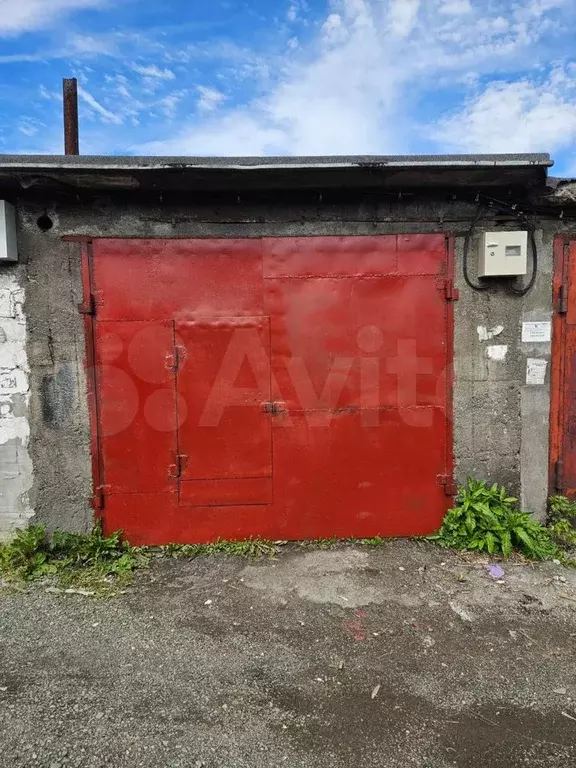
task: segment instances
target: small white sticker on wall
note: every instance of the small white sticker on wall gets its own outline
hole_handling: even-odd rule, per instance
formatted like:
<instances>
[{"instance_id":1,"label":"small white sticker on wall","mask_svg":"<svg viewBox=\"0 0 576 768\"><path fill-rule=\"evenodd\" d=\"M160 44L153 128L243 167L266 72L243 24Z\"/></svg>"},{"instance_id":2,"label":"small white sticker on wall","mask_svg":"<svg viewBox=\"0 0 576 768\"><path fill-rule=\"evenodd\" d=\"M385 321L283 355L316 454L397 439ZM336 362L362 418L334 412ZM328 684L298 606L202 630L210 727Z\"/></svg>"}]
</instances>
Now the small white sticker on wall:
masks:
<instances>
[{"instance_id":1,"label":"small white sticker on wall","mask_svg":"<svg viewBox=\"0 0 576 768\"><path fill-rule=\"evenodd\" d=\"M522 325L522 342L551 342L551 321L539 321L537 322L524 322Z\"/></svg>"},{"instance_id":2,"label":"small white sticker on wall","mask_svg":"<svg viewBox=\"0 0 576 768\"><path fill-rule=\"evenodd\" d=\"M505 360L507 353L508 349L508 345L493 345L487 347L486 350L488 358L495 361L501 361Z\"/></svg>"},{"instance_id":3,"label":"small white sticker on wall","mask_svg":"<svg viewBox=\"0 0 576 768\"><path fill-rule=\"evenodd\" d=\"M548 363L547 360L541 359L528 358L527 361L526 380L526 384L534 386L541 385L545 383L546 372Z\"/></svg>"}]
</instances>

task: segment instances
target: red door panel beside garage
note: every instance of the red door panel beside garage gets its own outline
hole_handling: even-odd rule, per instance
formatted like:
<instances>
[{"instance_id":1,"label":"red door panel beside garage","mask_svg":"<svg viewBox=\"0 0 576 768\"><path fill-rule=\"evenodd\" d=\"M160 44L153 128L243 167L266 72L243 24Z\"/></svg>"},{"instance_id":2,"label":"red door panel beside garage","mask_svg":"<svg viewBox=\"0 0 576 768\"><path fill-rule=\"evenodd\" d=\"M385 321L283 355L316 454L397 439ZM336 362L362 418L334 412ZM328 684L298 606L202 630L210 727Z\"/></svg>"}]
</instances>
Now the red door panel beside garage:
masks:
<instances>
[{"instance_id":1,"label":"red door panel beside garage","mask_svg":"<svg viewBox=\"0 0 576 768\"><path fill-rule=\"evenodd\" d=\"M95 302L96 379L100 454L106 530L122 528L133 543L195 542L256 536L287 539L327 537L424 534L437 528L450 501L442 484L450 472L449 372L452 328L445 288L447 261L445 236L406 235L367 237L278 238L227 240L97 240L93 246L91 269Z\"/></svg>"},{"instance_id":2,"label":"red door panel beside garage","mask_svg":"<svg viewBox=\"0 0 576 768\"><path fill-rule=\"evenodd\" d=\"M572 500L576 499L576 241L557 237L555 245L555 269L554 282L555 304L552 365L551 440L551 487L554 492L564 494Z\"/></svg>"}]
</instances>

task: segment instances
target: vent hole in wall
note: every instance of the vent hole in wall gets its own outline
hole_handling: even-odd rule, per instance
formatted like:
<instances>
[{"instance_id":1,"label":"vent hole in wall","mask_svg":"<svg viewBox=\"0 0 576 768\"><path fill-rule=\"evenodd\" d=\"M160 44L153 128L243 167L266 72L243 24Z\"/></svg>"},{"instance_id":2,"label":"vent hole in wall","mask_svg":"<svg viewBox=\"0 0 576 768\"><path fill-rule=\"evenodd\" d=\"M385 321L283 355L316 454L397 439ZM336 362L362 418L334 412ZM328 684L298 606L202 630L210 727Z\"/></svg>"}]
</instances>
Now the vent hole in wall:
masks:
<instances>
[{"instance_id":1,"label":"vent hole in wall","mask_svg":"<svg viewBox=\"0 0 576 768\"><path fill-rule=\"evenodd\" d=\"M50 230L53 226L53 221L51 217L46 214L42 214L37 220L37 226L41 231L46 232Z\"/></svg>"}]
</instances>

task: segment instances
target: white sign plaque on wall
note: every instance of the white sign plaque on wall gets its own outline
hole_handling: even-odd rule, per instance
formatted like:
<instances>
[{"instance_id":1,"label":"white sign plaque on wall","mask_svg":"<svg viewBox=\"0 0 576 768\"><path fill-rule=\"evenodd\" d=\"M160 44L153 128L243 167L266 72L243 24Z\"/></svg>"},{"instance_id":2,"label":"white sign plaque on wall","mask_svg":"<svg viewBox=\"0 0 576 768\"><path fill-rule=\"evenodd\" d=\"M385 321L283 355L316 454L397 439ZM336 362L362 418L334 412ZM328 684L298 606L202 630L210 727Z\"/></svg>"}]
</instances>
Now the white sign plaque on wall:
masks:
<instances>
[{"instance_id":1,"label":"white sign plaque on wall","mask_svg":"<svg viewBox=\"0 0 576 768\"><path fill-rule=\"evenodd\" d=\"M527 358L526 384L534 386L543 385L545 382L547 366L547 361L543 359L539 359Z\"/></svg>"},{"instance_id":2,"label":"white sign plaque on wall","mask_svg":"<svg viewBox=\"0 0 576 768\"><path fill-rule=\"evenodd\" d=\"M538 321L536 322L526 322L522 323L522 342L551 342L551 321Z\"/></svg>"}]
</instances>

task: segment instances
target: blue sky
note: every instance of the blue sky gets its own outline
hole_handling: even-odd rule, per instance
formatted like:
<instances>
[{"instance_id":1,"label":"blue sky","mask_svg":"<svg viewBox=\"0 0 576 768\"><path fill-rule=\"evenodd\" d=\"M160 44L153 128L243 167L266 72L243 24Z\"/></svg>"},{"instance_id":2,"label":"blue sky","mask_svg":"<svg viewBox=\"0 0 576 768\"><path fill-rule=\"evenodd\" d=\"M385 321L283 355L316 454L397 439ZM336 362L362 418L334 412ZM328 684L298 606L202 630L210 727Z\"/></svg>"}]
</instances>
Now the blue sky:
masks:
<instances>
[{"instance_id":1,"label":"blue sky","mask_svg":"<svg viewBox=\"0 0 576 768\"><path fill-rule=\"evenodd\" d=\"M0 152L62 153L61 77L76 76L80 82L81 152L87 154L262 155L279 154L368 154L549 151L556 161L555 175L576 175L576 1L567 0L0 0Z\"/></svg>"}]
</instances>

